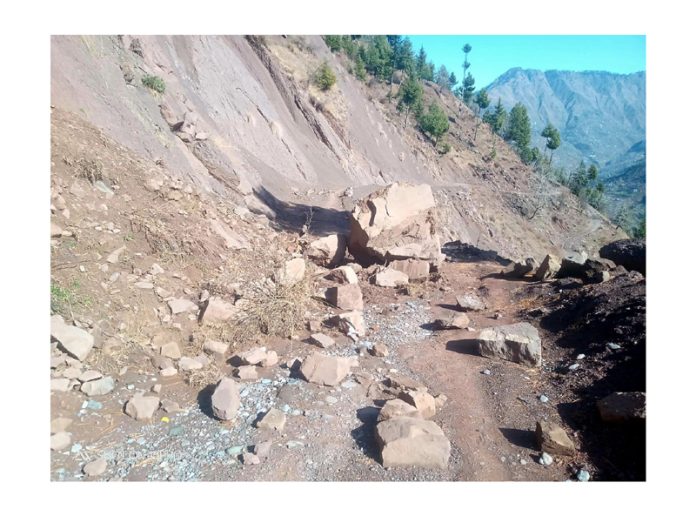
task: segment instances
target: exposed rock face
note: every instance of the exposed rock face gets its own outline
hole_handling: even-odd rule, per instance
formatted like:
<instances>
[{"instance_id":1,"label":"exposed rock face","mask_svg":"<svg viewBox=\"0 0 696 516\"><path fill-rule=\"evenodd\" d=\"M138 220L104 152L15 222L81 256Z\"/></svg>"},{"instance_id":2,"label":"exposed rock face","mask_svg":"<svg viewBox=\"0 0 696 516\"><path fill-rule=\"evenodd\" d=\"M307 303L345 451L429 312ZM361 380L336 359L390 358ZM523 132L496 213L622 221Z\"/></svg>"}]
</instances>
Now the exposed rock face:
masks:
<instances>
[{"instance_id":1,"label":"exposed rock face","mask_svg":"<svg viewBox=\"0 0 696 516\"><path fill-rule=\"evenodd\" d=\"M78 360L82 361L87 358L94 345L94 338L91 334L84 330L71 325L67 325L59 314L51 317L51 338L56 340L63 349L70 355Z\"/></svg>"},{"instance_id":2,"label":"exposed rock face","mask_svg":"<svg viewBox=\"0 0 696 516\"><path fill-rule=\"evenodd\" d=\"M383 287L395 287L405 285L409 283L409 276L405 273L388 267L382 269L375 274L375 285Z\"/></svg>"},{"instance_id":3,"label":"exposed rock face","mask_svg":"<svg viewBox=\"0 0 696 516\"><path fill-rule=\"evenodd\" d=\"M376 437L381 449L382 462L384 467L416 466L430 468L446 468L450 456L451 446L441 429L433 422L417 418L401 416L388 419L379 423L376 428Z\"/></svg>"},{"instance_id":4,"label":"exposed rock face","mask_svg":"<svg viewBox=\"0 0 696 516\"><path fill-rule=\"evenodd\" d=\"M573 455L575 452L575 446L566 433L561 427L554 423L546 421L538 421L536 427L536 438L541 450L553 455Z\"/></svg>"},{"instance_id":5,"label":"exposed rock face","mask_svg":"<svg viewBox=\"0 0 696 516\"><path fill-rule=\"evenodd\" d=\"M560 269L561 267L561 263L560 259L556 256L548 253L537 270L534 276L536 280L541 281L554 278Z\"/></svg>"},{"instance_id":6,"label":"exposed rock face","mask_svg":"<svg viewBox=\"0 0 696 516\"><path fill-rule=\"evenodd\" d=\"M457 306L460 310L465 311L480 311L485 309L485 304L478 296L474 294L469 293L467 294L463 294L456 297Z\"/></svg>"},{"instance_id":7,"label":"exposed rock face","mask_svg":"<svg viewBox=\"0 0 696 516\"><path fill-rule=\"evenodd\" d=\"M339 384L350 372L351 362L348 358L328 356L315 352L303 361L300 371L304 378L309 382L329 386L334 386Z\"/></svg>"},{"instance_id":8,"label":"exposed rock face","mask_svg":"<svg viewBox=\"0 0 696 516\"><path fill-rule=\"evenodd\" d=\"M483 356L494 358L500 358L532 367L541 366L541 340L537 330L529 323L523 322L514 324L488 328L481 331L478 338L479 353Z\"/></svg>"},{"instance_id":9,"label":"exposed rock face","mask_svg":"<svg viewBox=\"0 0 696 516\"><path fill-rule=\"evenodd\" d=\"M327 301L342 310L363 310L363 301L362 292L358 284L348 284L335 287L331 287L326 290L326 297Z\"/></svg>"},{"instance_id":10,"label":"exposed rock face","mask_svg":"<svg viewBox=\"0 0 696 516\"><path fill-rule=\"evenodd\" d=\"M214 415L221 420L230 420L235 418L240 405L240 401L238 385L232 378L224 377L218 384L212 396L212 407Z\"/></svg>"},{"instance_id":11,"label":"exposed rock face","mask_svg":"<svg viewBox=\"0 0 696 516\"><path fill-rule=\"evenodd\" d=\"M425 260L436 266L442 262L439 239L435 234L434 219L435 202L430 185L412 185L404 183L393 183L358 202L351 215L351 229L347 245L352 255L363 265L369 265L374 262L383 263L390 259L406 259L411 258Z\"/></svg>"},{"instance_id":12,"label":"exposed rock face","mask_svg":"<svg viewBox=\"0 0 696 516\"><path fill-rule=\"evenodd\" d=\"M597 402L597 406L602 420L606 422L613 422L644 421L646 417L646 394L643 392L615 392Z\"/></svg>"},{"instance_id":13,"label":"exposed rock face","mask_svg":"<svg viewBox=\"0 0 696 516\"><path fill-rule=\"evenodd\" d=\"M310 244L307 250L307 256L315 263L324 267L334 267L344 259L347 245L346 237L342 235L334 234L317 239Z\"/></svg>"},{"instance_id":14,"label":"exposed rock face","mask_svg":"<svg viewBox=\"0 0 696 516\"><path fill-rule=\"evenodd\" d=\"M404 260L395 260L389 263L389 268L405 273L408 277L408 281L419 281L428 279L430 270L430 262L423 260L408 259Z\"/></svg>"},{"instance_id":15,"label":"exposed rock face","mask_svg":"<svg viewBox=\"0 0 696 516\"><path fill-rule=\"evenodd\" d=\"M637 271L644 275L646 272L646 253L645 240L637 240L626 239L616 241L606 245L599 250L600 257L611 260L617 265L621 265L627 269Z\"/></svg>"}]
</instances>

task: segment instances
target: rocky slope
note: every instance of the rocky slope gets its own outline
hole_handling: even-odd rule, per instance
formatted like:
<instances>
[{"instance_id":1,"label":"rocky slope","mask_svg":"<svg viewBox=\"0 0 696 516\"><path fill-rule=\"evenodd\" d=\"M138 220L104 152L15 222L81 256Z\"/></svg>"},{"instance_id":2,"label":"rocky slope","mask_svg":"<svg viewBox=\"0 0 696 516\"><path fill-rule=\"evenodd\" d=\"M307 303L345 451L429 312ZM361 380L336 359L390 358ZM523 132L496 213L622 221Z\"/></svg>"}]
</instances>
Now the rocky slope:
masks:
<instances>
[{"instance_id":1,"label":"rocky slope","mask_svg":"<svg viewBox=\"0 0 696 516\"><path fill-rule=\"evenodd\" d=\"M591 251L620 235L593 209L582 205L565 190L541 181L499 140L483 127L475 143L470 142L475 119L449 94L440 99L450 117L452 152L441 157L424 137L407 124L386 97L387 85L364 85L346 72L340 57L331 54L319 37L83 37L55 37L52 41L52 105L75 114L170 175L212 192L231 198L253 210L270 214L286 227L301 228L314 205L314 232L326 230L324 221L350 207L350 199L342 196L349 185L359 194L396 180L433 184L442 207L443 239L467 241L515 259L527 256L544 257L541 249L554 248L559 253L582 249ZM337 72L337 83L329 93L322 93L313 86L309 78L321 61L326 59ZM163 77L166 88L161 95L143 86L140 79L149 74ZM495 144L498 156L494 161L486 158ZM427 86L427 97L439 96L438 92Z\"/></svg>"}]
</instances>

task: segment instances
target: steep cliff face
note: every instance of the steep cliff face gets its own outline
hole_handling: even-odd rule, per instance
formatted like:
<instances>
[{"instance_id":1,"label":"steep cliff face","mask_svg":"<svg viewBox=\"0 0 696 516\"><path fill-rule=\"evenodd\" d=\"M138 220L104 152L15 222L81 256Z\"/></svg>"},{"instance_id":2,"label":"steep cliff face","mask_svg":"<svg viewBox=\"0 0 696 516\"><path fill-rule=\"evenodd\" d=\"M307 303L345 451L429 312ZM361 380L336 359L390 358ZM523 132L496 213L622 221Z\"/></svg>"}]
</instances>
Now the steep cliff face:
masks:
<instances>
[{"instance_id":1,"label":"steep cliff face","mask_svg":"<svg viewBox=\"0 0 696 516\"><path fill-rule=\"evenodd\" d=\"M441 211L443 240L460 239L515 259L526 256L542 257L547 251L594 250L604 242L621 237L602 215L578 202L567 190L537 178L496 135L481 126L473 142L475 118L449 94L426 84L426 99L437 99L449 115L451 152L443 156L396 111L396 101L388 101L389 84L362 84L346 71L348 63L329 51L320 37L113 36L109 37L54 37L52 41L52 105L75 115L166 172L215 195L220 195L280 219L302 220L312 207L323 208L316 217L332 224L316 225L312 232L340 229L353 200L343 190L352 186L356 196L395 181L433 184ZM336 73L337 84L326 93L312 85L311 75L325 59ZM160 76L164 81L165 91L159 94L141 84L146 75ZM497 156L490 158L493 147Z\"/></svg>"}]
</instances>

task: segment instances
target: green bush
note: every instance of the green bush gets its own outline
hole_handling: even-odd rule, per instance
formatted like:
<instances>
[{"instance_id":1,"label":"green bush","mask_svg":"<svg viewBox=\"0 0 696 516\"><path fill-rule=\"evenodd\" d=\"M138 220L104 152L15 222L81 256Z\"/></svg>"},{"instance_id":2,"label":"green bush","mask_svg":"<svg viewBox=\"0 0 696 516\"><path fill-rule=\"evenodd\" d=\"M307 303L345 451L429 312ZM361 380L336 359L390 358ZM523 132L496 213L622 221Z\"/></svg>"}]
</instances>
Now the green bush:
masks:
<instances>
[{"instance_id":1,"label":"green bush","mask_svg":"<svg viewBox=\"0 0 696 516\"><path fill-rule=\"evenodd\" d=\"M336 81L336 77L334 73L327 63L323 62L316 71L314 75L314 83L323 91L327 91L334 85Z\"/></svg>"},{"instance_id":2,"label":"green bush","mask_svg":"<svg viewBox=\"0 0 696 516\"><path fill-rule=\"evenodd\" d=\"M439 105L434 102L429 107L428 112L421 115L418 121L419 128L425 133L430 135L435 141L436 146L440 138L449 130L449 122L447 116Z\"/></svg>"},{"instance_id":3,"label":"green bush","mask_svg":"<svg viewBox=\"0 0 696 516\"><path fill-rule=\"evenodd\" d=\"M334 52L340 51L342 47L342 40L341 36L337 35L325 35L323 38L325 42L331 51Z\"/></svg>"},{"instance_id":4,"label":"green bush","mask_svg":"<svg viewBox=\"0 0 696 516\"><path fill-rule=\"evenodd\" d=\"M157 76L149 75L145 75L142 79L143 85L161 94L165 93L165 85L164 81L161 77Z\"/></svg>"}]
</instances>

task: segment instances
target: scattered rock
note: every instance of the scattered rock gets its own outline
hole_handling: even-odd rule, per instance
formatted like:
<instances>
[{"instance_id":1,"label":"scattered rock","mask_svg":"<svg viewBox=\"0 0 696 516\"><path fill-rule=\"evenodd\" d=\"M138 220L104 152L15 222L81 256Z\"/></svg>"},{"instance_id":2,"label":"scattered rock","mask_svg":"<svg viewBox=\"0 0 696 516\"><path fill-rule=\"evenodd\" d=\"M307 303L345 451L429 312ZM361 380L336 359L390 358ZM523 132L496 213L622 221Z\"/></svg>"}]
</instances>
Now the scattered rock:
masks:
<instances>
[{"instance_id":1,"label":"scattered rock","mask_svg":"<svg viewBox=\"0 0 696 516\"><path fill-rule=\"evenodd\" d=\"M415 466L429 468L447 468L451 449L450 443L438 425L433 422L417 418L401 416L388 419L377 424L376 429L376 437L381 450L382 463L384 467Z\"/></svg>"},{"instance_id":2,"label":"scattered rock","mask_svg":"<svg viewBox=\"0 0 696 516\"><path fill-rule=\"evenodd\" d=\"M51 421L50 430L52 434L63 432L72 424L73 420L69 418L60 417Z\"/></svg>"},{"instance_id":3,"label":"scattered rock","mask_svg":"<svg viewBox=\"0 0 696 516\"><path fill-rule=\"evenodd\" d=\"M378 421L382 421L398 417L406 416L409 417L421 417L421 415L417 408L411 404L399 398L386 401L380 411L378 417Z\"/></svg>"},{"instance_id":4,"label":"scattered rock","mask_svg":"<svg viewBox=\"0 0 696 516\"><path fill-rule=\"evenodd\" d=\"M183 371L189 371L202 369L203 365L197 359L189 357L182 357L178 363L179 369Z\"/></svg>"},{"instance_id":5,"label":"scattered rock","mask_svg":"<svg viewBox=\"0 0 696 516\"><path fill-rule=\"evenodd\" d=\"M345 236L336 234L332 234L315 240L308 246L307 253L308 258L318 265L325 267L333 267L344 259L347 244Z\"/></svg>"},{"instance_id":6,"label":"scattered rock","mask_svg":"<svg viewBox=\"0 0 696 516\"><path fill-rule=\"evenodd\" d=\"M590 474L587 470L582 469L580 470L579 470L576 476L577 480L582 482L586 482L590 480Z\"/></svg>"},{"instance_id":7,"label":"scattered rock","mask_svg":"<svg viewBox=\"0 0 696 516\"><path fill-rule=\"evenodd\" d=\"M541 281L554 278L560 269L561 267L561 260L556 256L548 253L537 270L534 276L536 280Z\"/></svg>"},{"instance_id":8,"label":"scattered rock","mask_svg":"<svg viewBox=\"0 0 696 516\"><path fill-rule=\"evenodd\" d=\"M245 365L259 365L265 359L267 354L266 347L258 347L236 355L236 356L241 363Z\"/></svg>"},{"instance_id":9,"label":"scattered rock","mask_svg":"<svg viewBox=\"0 0 696 516\"><path fill-rule=\"evenodd\" d=\"M449 315L445 317L436 319L434 322L435 327L439 329L445 330L452 329L463 329L467 328L470 324L470 320L468 316L464 313L455 314Z\"/></svg>"},{"instance_id":10,"label":"scattered rock","mask_svg":"<svg viewBox=\"0 0 696 516\"><path fill-rule=\"evenodd\" d=\"M152 418L155 412L159 408L160 402L159 397L150 396L136 395L127 402L125 408L125 413L136 420L148 420Z\"/></svg>"},{"instance_id":11,"label":"scattered rock","mask_svg":"<svg viewBox=\"0 0 696 516\"><path fill-rule=\"evenodd\" d=\"M386 382L388 386L394 389L405 391L427 391L427 387L424 385L409 377L397 374L392 374L387 377Z\"/></svg>"},{"instance_id":12,"label":"scattered rock","mask_svg":"<svg viewBox=\"0 0 696 516\"><path fill-rule=\"evenodd\" d=\"M390 268L382 268L375 276L375 285L382 287L395 287L405 285L409 283L409 277L406 273Z\"/></svg>"},{"instance_id":13,"label":"scattered rock","mask_svg":"<svg viewBox=\"0 0 696 516\"><path fill-rule=\"evenodd\" d=\"M218 384L212 396L212 406L214 415L221 420L232 420L236 415L240 405L240 401L238 385L232 378L224 377Z\"/></svg>"},{"instance_id":14,"label":"scattered rock","mask_svg":"<svg viewBox=\"0 0 696 516\"><path fill-rule=\"evenodd\" d=\"M66 378L51 378L50 390L58 392L66 392L70 390L71 383L72 383L70 379Z\"/></svg>"},{"instance_id":15,"label":"scattered rock","mask_svg":"<svg viewBox=\"0 0 696 516\"><path fill-rule=\"evenodd\" d=\"M51 238L57 238L62 236L63 230L61 227L56 224L52 222L51 223Z\"/></svg>"},{"instance_id":16,"label":"scattered rock","mask_svg":"<svg viewBox=\"0 0 696 516\"><path fill-rule=\"evenodd\" d=\"M163 410L167 413L172 413L179 412L181 409L178 403L175 402L171 400L166 399L161 401L161 406Z\"/></svg>"},{"instance_id":17,"label":"scattered rock","mask_svg":"<svg viewBox=\"0 0 696 516\"><path fill-rule=\"evenodd\" d=\"M419 415L424 419L428 419L432 417L436 414L436 403L434 397L423 391L407 391L399 393L399 398L415 407L418 411Z\"/></svg>"},{"instance_id":18,"label":"scattered rock","mask_svg":"<svg viewBox=\"0 0 696 516\"><path fill-rule=\"evenodd\" d=\"M606 422L615 422L644 421L646 418L646 394L643 392L615 392L598 401L597 404L601 419Z\"/></svg>"},{"instance_id":19,"label":"scattered rock","mask_svg":"<svg viewBox=\"0 0 696 516\"><path fill-rule=\"evenodd\" d=\"M333 386L338 385L350 372L351 362L348 358L328 356L315 352L303 361L299 371L308 382L329 386Z\"/></svg>"},{"instance_id":20,"label":"scattered rock","mask_svg":"<svg viewBox=\"0 0 696 516\"><path fill-rule=\"evenodd\" d=\"M89 396L96 396L105 395L111 392L115 387L115 382L113 378L109 376L95 380L83 383L80 390L84 393Z\"/></svg>"},{"instance_id":21,"label":"scattered rock","mask_svg":"<svg viewBox=\"0 0 696 516\"><path fill-rule=\"evenodd\" d=\"M247 381L253 381L258 379L258 374L256 366L250 365L246 365L244 366L240 366L237 371L237 375L240 380Z\"/></svg>"},{"instance_id":22,"label":"scattered rock","mask_svg":"<svg viewBox=\"0 0 696 516\"><path fill-rule=\"evenodd\" d=\"M107 461L103 458L99 458L86 464L83 468L83 472L89 477L100 476L105 472L108 465Z\"/></svg>"},{"instance_id":23,"label":"scattered rock","mask_svg":"<svg viewBox=\"0 0 696 516\"><path fill-rule=\"evenodd\" d=\"M296 258L288 261L274 273L274 281L278 284L284 286L292 286L301 281L305 277L306 265L304 259L300 258Z\"/></svg>"},{"instance_id":24,"label":"scattered rock","mask_svg":"<svg viewBox=\"0 0 696 516\"><path fill-rule=\"evenodd\" d=\"M161 356L173 359L180 359L182 355L181 350L178 343L173 341L165 344L160 347L159 351Z\"/></svg>"},{"instance_id":25,"label":"scattered rock","mask_svg":"<svg viewBox=\"0 0 696 516\"><path fill-rule=\"evenodd\" d=\"M260 365L265 368L275 366L279 361L278 355L277 355L276 351L270 350L266 352L265 358L261 361Z\"/></svg>"},{"instance_id":26,"label":"scattered rock","mask_svg":"<svg viewBox=\"0 0 696 516\"><path fill-rule=\"evenodd\" d=\"M553 462L553 457L544 451L539 458L539 463L545 466L550 466Z\"/></svg>"},{"instance_id":27,"label":"scattered rock","mask_svg":"<svg viewBox=\"0 0 696 516\"><path fill-rule=\"evenodd\" d=\"M487 357L500 358L532 367L541 366L541 340L537 330L531 324L524 322L514 324L488 328L481 331L477 339L480 354Z\"/></svg>"},{"instance_id":28,"label":"scattered rock","mask_svg":"<svg viewBox=\"0 0 696 516\"><path fill-rule=\"evenodd\" d=\"M175 375L179 372L178 371L175 367L171 366L165 368L160 371L160 375L163 377L170 377Z\"/></svg>"},{"instance_id":29,"label":"scattered rock","mask_svg":"<svg viewBox=\"0 0 696 516\"><path fill-rule=\"evenodd\" d=\"M465 312L470 311L480 311L485 309L485 304L477 295L470 293L466 294L463 294L456 297L456 302L457 306L460 310Z\"/></svg>"},{"instance_id":30,"label":"scattered rock","mask_svg":"<svg viewBox=\"0 0 696 516\"><path fill-rule=\"evenodd\" d=\"M208 340L204 342L203 349L205 352L218 354L222 355L226 354L229 348L229 344L224 342Z\"/></svg>"},{"instance_id":31,"label":"scattered rock","mask_svg":"<svg viewBox=\"0 0 696 516\"><path fill-rule=\"evenodd\" d=\"M354 334L361 337L366 335L366 328L362 311L349 311L338 315L334 318L340 330L347 335Z\"/></svg>"},{"instance_id":32,"label":"scattered rock","mask_svg":"<svg viewBox=\"0 0 696 516\"><path fill-rule=\"evenodd\" d=\"M327 348L331 347L335 345L334 339L322 333L315 333L310 336L310 342L322 348Z\"/></svg>"},{"instance_id":33,"label":"scattered rock","mask_svg":"<svg viewBox=\"0 0 696 516\"><path fill-rule=\"evenodd\" d=\"M549 400L549 398L543 394L539 396L539 401L542 403L547 403Z\"/></svg>"},{"instance_id":34,"label":"scattered rock","mask_svg":"<svg viewBox=\"0 0 696 516\"><path fill-rule=\"evenodd\" d=\"M252 453L246 452L245 451L242 455L242 462L246 465L257 465L261 463L260 458L256 455Z\"/></svg>"},{"instance_id":35,"label":"scattered rock","mask_svg":"<svg viewBox=\"0 0 696 516\"><path fill-rule=\"evenodd\" d=\"M87 358L94 345L94 338L91 334L84 330L75 326L67 325L61 316L57 314L51 317L51 338L57 341L60 347L70 355L78 360L83 361Z\"/></svg>"},{"instance_id":36,"label":"scattered rock","mask_svg":"<svg viewBox=\"0 0 696 516\"><path fill-rule=\"evenodd\" d=\"M329 272L327 278L335 280L345 284L356 285L359 283L359 280L356 273L351 266L341 266Z\"/></svg>"},{"instance_id":37,"label":"scattered rock","mask_svg":"<svg viewBox=\"0 0 696 516\"><path fill-rule=\"evenodd\" d=\"M103 377L103 376L99 371L93 370L88 370L78 375L78 380L81 382L88 382L90 381L99 379Z\"/></svg>"},{"instance_id":38,"label":"scattered rock","mask_svg":"<svg viewBox=\"0 0 696 516\"><path fill-rule=\"evenodd\" d=\"M264 441L259 443L254 446L254 454L260 458L268 458L272 447L272 441Z\"/></svg>"},{"instance_id":39,"label":"scattered rock","mask_svg":"<svg viewBox=\"0 0 696 516\"><path fill-rule=\"evenodd\" d=\"M425 260L405 259L407 260L396 260L389 263L388 267L392 269L406 274L409 282L426 280L429 278L430 268L430 263Z\"/></svg>"},{"instance_id":40,"label":"scattered rock","mask_svg":"<svg viewBox=\"0 0 696 516\"><path fill-rule=\"evenodd\" d=\"M180 298L182 299L172 299L167 302L173 315L181 313L198 311L198 305L187 299Z\"/></svg>"},{"instance_id":41,"label":"scattered rock","mask_svg":"<svg viewBox=\"0 0 696 516\"><path fill-rule=\"evenodd\" d=\"M123 246L119 248L110 253L106 259L108 263L114 264L118 263L121 254L125 249L126 251L126 246Z\"/></svg>"},{"instance_id":42,"label":"scattered rock","mask_svg":"<svg viewBox=\"0 0 696 516\"><path fill-rule=\"evenodd\" d=\"M200 318L203 323L214 323L227 321L234 317L240 310L232 303L216 296L212 296L207 300L203 306Z\"/></svg>"},{"instance_id":43,"label":"scattered rock","mask_svg":"<svg viewBox=\"0 0 696 516\"><path fill-rule=\"evenodd\" d=\"M570 277L582 279L584 278L585 264L587 256L584 252L579 254L570 254L563 258L561 262L561 266L556 275L557 278L566 278Z\"/></svg>"},{"instance_id":44,"label":"scattered rock","mask_svg":"<svg viewBox=\"0 0 696 516\"><path fill-rule=\"evenodd\" d=\"M516 279L523 278L533 271L537 265L536 259L529 257L523 262L514 262L507 267L502 271L501 270L501 275L507 278Z\"/></svg>"},{"instance_id":45,"label":"scattered rock","mask_svg":"<svg viewBox=\"0 0 696 516\"><path fill-rule=\"evenodd\" d=\"M347 284L342 286L331 287L326 290L326 297L327 301L342 310L363 310L363 301L362 292L358 284Z\"/></svg>"},{"instance_id":46,"label":"scattered rock","mask_svg":"<svg viewBox=\"0 0 696 516\"><path fill-rule=\"evenodd\" d=\"M260 429L269 429L276 430L282 432L283 429L286 422L286 415L281 411L275 408L271 408L256 425Z\"/></svg>"},{"instance_id":47,"label":"scattered rock","mask_svg":"<svg viewBox=\"0 0 696 516\"><path fill-rule=\"evenodd\" d=\"M545 421L539 421L536 425L536 431L535 431L537 442L543 452L556 455L573 455L575 452L575 446L566 433L561 427L554 423Z\"/></svg>"},{"instance_id":48,"label":"scattered rock","mask_svg":"<svg viewBox=\"0 0 696 516\"><path fill-rule=\"evenodd\" d=\"M55 451L59 451L65 449L72 443L71 434L64 432L57 432L51 436L50 444L51 450Z\"/></svg>"},{"instance_id":49,"label":"scattered rock","mask_svg":"<svg viewBox=\"0 0 696 516\"><path fill-rule=\"evenodd\" d=\"M382 343L377 343L373 345L374 346L370 349L370 353L374 356L379 357L386 357L389 355L389 351L386 345Z\"/></svg>"}]
</instances>

